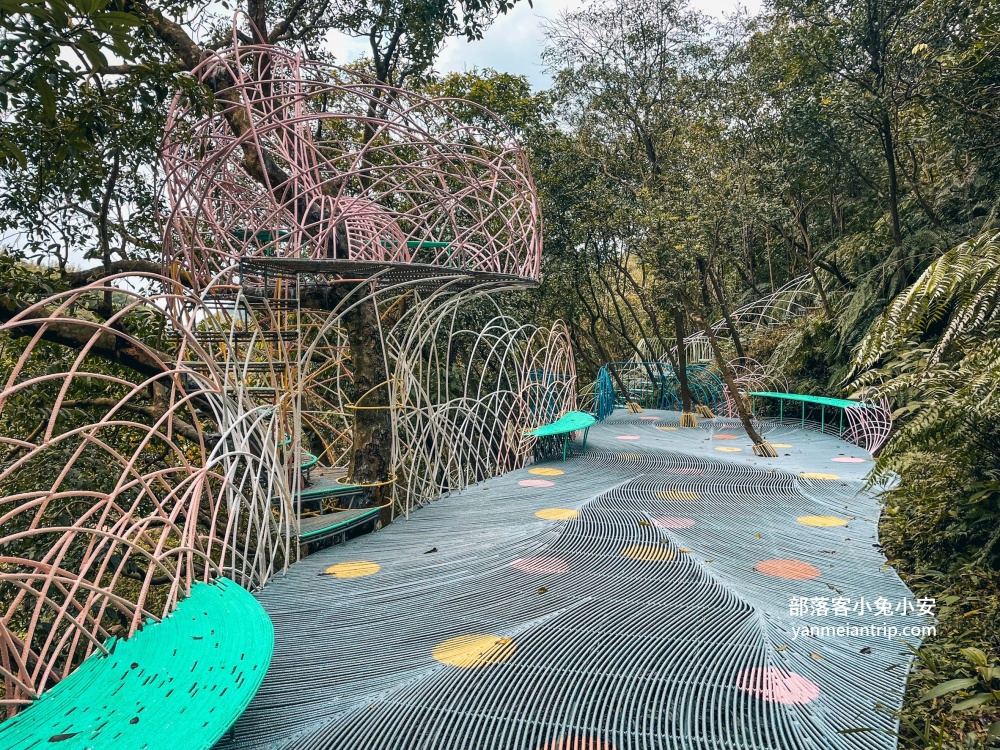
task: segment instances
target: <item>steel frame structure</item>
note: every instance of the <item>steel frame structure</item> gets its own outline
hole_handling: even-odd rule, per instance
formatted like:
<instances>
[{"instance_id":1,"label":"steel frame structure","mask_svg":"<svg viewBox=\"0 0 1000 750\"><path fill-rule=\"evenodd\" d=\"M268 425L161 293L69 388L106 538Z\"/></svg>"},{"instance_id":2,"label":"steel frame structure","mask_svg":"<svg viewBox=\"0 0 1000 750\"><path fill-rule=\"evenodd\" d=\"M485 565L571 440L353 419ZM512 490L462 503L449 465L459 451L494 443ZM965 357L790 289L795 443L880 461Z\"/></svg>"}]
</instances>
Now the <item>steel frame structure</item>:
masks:
<instances>
[{"instance_id":1,"label":"steel frame structure","mask_svg":"<svg viewBox=\"0 0 1000 750\"><path fill-rule=\"evenodd\" d=\"M541 241L538 200L522 148L491 113L469 102L421 97L274 47L243 45L236 39L194 71L199 79L231 82L215 94L216 109L204 115L181 93L171 107L163 156L169 212L164 217L164 275L120 276L44 299L0 328L0 344L23 347L0 387L0 496L0 584L5 592L0 610L0 704L11 715L68 674L113 635L124 636L170 612L195 583L224 575L253 590L296 560L303 452L314 446L328 468L344 468L354 415L366 396L351 393L352 358L341 320L351 305L374 305L391 399L393 506L403 514L443 493L524 465L533 445L524 432L576 406L574 361L566 329L516 324L488 294L538 281ZM29 404L48 410L39 429L23 428L14 417ZM263 277L240 262L285 260L285 271ZM326 308L306 303L306 289L337 292ZM480 308L486 327L469 327L468 306Z\"/></svg>"}]
</instances>

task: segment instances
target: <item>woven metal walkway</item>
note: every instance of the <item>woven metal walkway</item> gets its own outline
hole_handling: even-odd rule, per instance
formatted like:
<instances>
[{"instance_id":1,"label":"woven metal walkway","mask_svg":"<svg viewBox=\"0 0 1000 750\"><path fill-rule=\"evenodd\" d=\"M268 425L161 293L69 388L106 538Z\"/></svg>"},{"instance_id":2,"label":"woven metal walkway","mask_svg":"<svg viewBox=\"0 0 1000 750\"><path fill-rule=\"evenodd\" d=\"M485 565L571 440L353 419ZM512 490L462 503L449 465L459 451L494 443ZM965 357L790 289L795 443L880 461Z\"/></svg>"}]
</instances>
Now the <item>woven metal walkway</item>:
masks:
<instances>
[{"instance_id":1,"label":"woven metal walkway","mask_svg":"<svg viewBox=\"0 0 1000 750\"><path fill-rule=\"evenodd\" d=\"M308 557L258 595L274 623L277 640L272 669L224 748L521 750L645 750L655 748L893 748L895 723L888 712L900 702L911 656L901 641L877 633L799 635L795 627L915 627L931 621L899 603L914 600L877 548L878 503L863 487L869 457L854 446L814 432L782 428L769 432L780 458L756 459L741 428L720 419L696 429L677 430L676 413L617 414L591 429L589 455L520 470L441 499L389 528ZM798 615L791 598L815 599ZM893 614L878 613L878 600L890 602Z\"/></svg>"}]
</instances>

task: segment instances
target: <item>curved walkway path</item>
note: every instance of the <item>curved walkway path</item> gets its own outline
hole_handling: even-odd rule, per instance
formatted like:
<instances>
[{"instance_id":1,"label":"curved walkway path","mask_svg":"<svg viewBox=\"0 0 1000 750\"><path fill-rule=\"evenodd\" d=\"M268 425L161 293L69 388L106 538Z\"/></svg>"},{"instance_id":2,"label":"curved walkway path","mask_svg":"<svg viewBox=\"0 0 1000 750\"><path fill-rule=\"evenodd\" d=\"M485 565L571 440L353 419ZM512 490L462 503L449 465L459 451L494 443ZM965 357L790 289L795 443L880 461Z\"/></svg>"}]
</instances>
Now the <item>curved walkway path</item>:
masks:
<instances>
[{"instance_id":1,"label":"curved walkway path","mask_svg":"<svg viewBox=\"0 0 1000 750\"><path fill-rule=\"evenodd\" d=\"M877 548L878 502L864 487L871 457L850 444L813 432L779 427L768 434L780 453L777 459L754 458L743 430L725 419L703 422L700 429L677 429L677 413L649 412L640 416L620 412L591 429L588 456L516 471L439 500L386 529L308 557L258 595L275 624L276 646L270 673L224 748L367 750L645 750L655 748L839 749L895 747L893 710L902 696L911 654L899 638L856 628L921 626L931 621L908 608L913 598ZM848 628L805 635L803 626ZM892 614L878 614L878 601L889 602Z\"/></svg>"}]
</instances>

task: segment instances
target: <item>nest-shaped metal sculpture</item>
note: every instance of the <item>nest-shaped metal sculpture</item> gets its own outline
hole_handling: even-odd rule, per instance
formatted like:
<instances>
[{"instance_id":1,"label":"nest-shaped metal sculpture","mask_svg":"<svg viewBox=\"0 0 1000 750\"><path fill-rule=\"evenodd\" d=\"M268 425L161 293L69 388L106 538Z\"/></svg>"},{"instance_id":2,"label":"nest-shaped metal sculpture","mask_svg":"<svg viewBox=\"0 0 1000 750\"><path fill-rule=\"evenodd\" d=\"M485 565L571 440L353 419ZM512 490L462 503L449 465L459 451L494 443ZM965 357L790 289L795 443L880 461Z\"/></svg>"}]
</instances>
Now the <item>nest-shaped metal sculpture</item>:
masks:
<instances>
[{"instance_id":1,"label":"nest-shaped metal sculpture","mask_svg":"<svg viewBox=\"0 0 1000 750\"><path fill-rule=\"evenodd\" d=\"M289 494L276 443L274 416L243 402L227 386L225 374L191 332L212 326L233 352L233 333L246 325L240 316L219 317L188 291L160 277L128 277L53 296L33 306L0 327L0 345L13 354L3 358L0 388L0 597L0 675L4 689L0 702L11 713L67 674L111 636L127 636L150 618L163 618L196 582L224 575L254 589L288 560L289 520L287 509L272 505L271 498Z\"/></svg>"},{"instance_id":2,"label":"nest-shaped metal sculpture","mask_svg":"<svg viewBox=\"0 0 1000 750\"><path fill-rule=\"evenodd\" d=\"M244 45L235 39L233 45L210 56L193 73L201 80L215 84L215 108L204 116L183 92L174 99L169 115L163 160L170 213L164 226L167 265L203 280L247 257L325 262L330 273L353 262L430 266L452 275L461 272L495 275L499 278L538 280L541 245L540 211L525 154L508 129L491 112L467 101L428 98L380 83L359 72L318 63L273 46Z\"/></svg>"}]
</instances>

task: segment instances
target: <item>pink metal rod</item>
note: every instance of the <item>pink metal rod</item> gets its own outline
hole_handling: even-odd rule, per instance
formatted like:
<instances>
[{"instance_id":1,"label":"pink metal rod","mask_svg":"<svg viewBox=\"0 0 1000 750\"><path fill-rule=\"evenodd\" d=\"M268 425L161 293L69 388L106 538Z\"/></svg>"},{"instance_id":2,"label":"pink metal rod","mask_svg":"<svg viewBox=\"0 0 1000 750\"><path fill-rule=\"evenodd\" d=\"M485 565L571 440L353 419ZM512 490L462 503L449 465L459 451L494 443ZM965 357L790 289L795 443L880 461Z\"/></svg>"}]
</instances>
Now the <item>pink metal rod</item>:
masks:
<instances>
[{"instance_id":1,"label":"pink metal rod","mask_svg":"<svg viewBox=\"0 0 1000 750\"><path fill-rule=\"evenodd\" d=\"M267 430L239 418L240 407L230 399L222 409L224 378L191 332L202 321L220 321L219 311L208 311L195 295L161 277L130 277L129 286L164 290L145 294L120 287L121 277L49 297L0 326L0 336L13 339L24 349L0 386L0 457L0 530L0 585L6 591L0 611L0 674L5 690L0 702L11 713L60 679L111 636L128 636L148 618L162 618L189 590L193 582L225 574L251 588L266 581L273 558L282 556L279 530L267 498L282 481L281 470L245 448L249 439L266 445ZM89 312L102 302L105 290L114 292L115 310L109 319ZM209 366L196 372L182 363L200 356ZM263 570L249 559L261 549L270 560ZM174 332L154 348L149 342L156 330Z\"/></svg>"},{"instance_id":2,"label":"pink metal rod","mask_svg":"<svg viewBox=\"0 0 1000 750\"><path fill-rule=\"evenodd\" d=\"M542 241L540 211L525 152L494 114L468 101L433 99L382 84L358 72L310 61L278 47L242 44L235 38L232 47L217 52L193 72L201 80L217 81L216 108L209 115L201 115L182 92L176 96L170 109L162 154L170 212L164 224L167 267L187 269L203 281L242 258L259 256L432 264L445 268L539 278Z\"/></svg>"}]
</instances>

